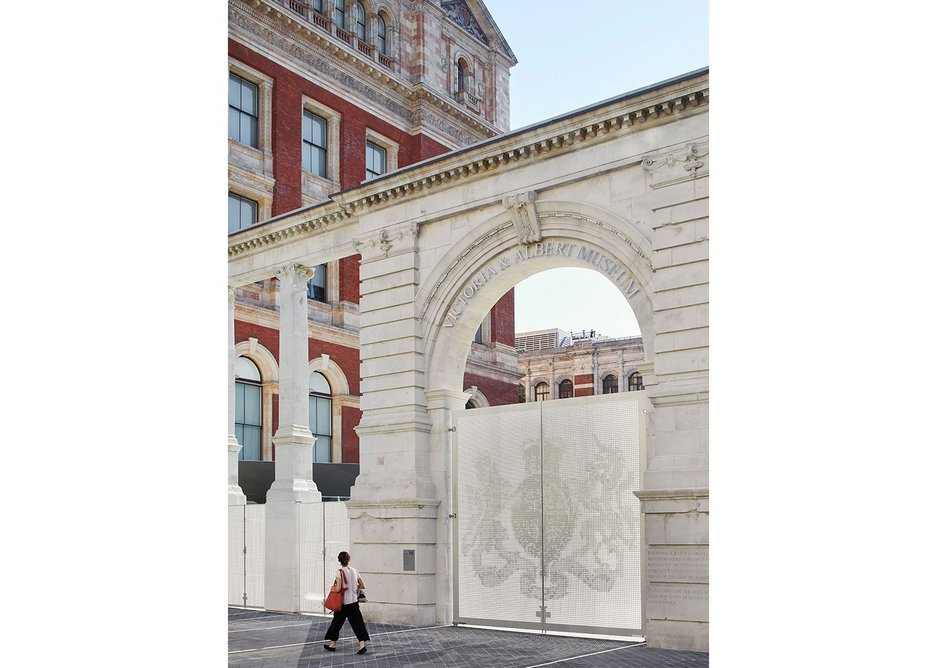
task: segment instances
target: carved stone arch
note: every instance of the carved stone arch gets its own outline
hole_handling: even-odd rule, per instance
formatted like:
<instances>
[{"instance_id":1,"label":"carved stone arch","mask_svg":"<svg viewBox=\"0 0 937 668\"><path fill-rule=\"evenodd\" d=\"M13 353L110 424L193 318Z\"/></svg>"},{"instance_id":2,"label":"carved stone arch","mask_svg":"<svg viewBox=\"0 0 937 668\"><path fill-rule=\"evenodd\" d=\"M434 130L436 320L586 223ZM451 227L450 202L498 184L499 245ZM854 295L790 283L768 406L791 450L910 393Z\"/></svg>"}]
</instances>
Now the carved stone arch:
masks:
<instances>
[{"instance_id":1,"label":"carved stone arch","mask_svg":"<svg viewBox=\"0 0 937 668\"><path fill-rule=\"evenodd\" d=\"M270 351L254 339L250 339L247 341L243 341L236 344L234 350L235 358L240 357L246 357L256 364L261 375L262 383L278 383L278 365L275 357Z\"/></svg>"},{"instance_id":2,"label":"carved stone arch","mask_svg":"<svg viewBox=\"0 0 937 668\"><path fill-rule=\"evenodd\" d=\"M472 339L478 324L501 296L520 281L539 272L558 267L579 267L598 271L596 264L576 255L577 250L599 253L617 273L609 278L620 290L636 316L643 337L645 360L653 359L653 294L651 290L651 242L638 226L610 212L579 203L536 199L536 212L540 229L539 242L520 245L511 213L506 210L473 227L473 233L454 245L429 273L416 298L418 313L422 319L427 363L427 387L438 389L452 385L461 378ZM565 244L563 252L570 251L570 256L546 253L547 245ZM535 255L539 244L544 254ZM448 389L462 389L460 383Z\"/></svg>"},{"instance_id":3,"label":"carved stone arch","mask_svg":"<svg viewBox=\"0 0 937 668\"><path fill-rule=\"evenodd\" d=\"M486 396L475 386L466 389L463 391L471 395L468 400L472 401L480 408L490 407L490 403Z\"/></svg>"},{"instance_id":4,"label":"carved stone arch","mask_svg":"<svg viewBox=\"0 0 937 668\"><path fill-rule=\"evenodd\" d=\"M345 375L340 367L331 357L321 355L309 361L309 372L319 372L327 379L331 387L333 396L341 396L350 394L349 384Z\"/></svg>"}]
</instances>

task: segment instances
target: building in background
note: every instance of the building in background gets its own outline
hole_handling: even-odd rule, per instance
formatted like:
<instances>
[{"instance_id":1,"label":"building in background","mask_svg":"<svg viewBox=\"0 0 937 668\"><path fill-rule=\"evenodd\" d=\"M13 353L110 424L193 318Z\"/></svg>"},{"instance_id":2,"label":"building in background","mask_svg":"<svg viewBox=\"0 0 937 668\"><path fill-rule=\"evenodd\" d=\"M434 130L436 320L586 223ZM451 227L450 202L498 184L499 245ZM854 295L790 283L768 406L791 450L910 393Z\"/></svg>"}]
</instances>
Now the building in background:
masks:
<instances>
[{"instance_id":1,"label":"building in background","mask_svg":"<svg viewBox=\"0 0 937 668\"><path fill-rule=\"evenodd\" d=\"M523 376L518 385L518 397L520 401L539 401L631 391L644 389L643 380L637 366L644 361L644 348L641 337L611 338L597 334L594 330L571 334L558 328L519 333L516 338L516 348L518 355L518 367Z\"/></svg>"},{"instance_id":2,"label":"building in background","mask_svg":"<svg viewBox=\"0 0 937 668\"><path fill-rule=\"evenodd\" d=\"M229 0L229 149L228 172L229 234L264 224L283 214L327 202L330 195L420 161L497 136L509 129L509 70L517 61L483 2L472 0L410 2L403 0ZM308 283L310 383L310 429L316 438L314 462L356 465L359 460L357 426L360 420L359 291L359 254L318 265ZM233 289L235 355L235 432L241 447L240 460L268 462L259 478L272 480L278 414L279 322L276 278ZM511 289L480 323L465 372L465 386L477 406L517 402L518 373L514 348L514 297ZM258 479L258 475L242 474L242 480ZM259 494L245 489L252 501Z\"/></svg>"}]
</instances>

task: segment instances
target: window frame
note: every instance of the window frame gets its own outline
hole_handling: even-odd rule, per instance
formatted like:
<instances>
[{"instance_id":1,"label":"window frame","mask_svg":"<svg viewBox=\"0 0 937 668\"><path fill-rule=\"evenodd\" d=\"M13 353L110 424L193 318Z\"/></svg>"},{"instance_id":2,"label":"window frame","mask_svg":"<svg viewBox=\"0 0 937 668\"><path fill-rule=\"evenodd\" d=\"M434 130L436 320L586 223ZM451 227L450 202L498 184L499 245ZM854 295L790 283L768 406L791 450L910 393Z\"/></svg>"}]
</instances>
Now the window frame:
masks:
<instances>
[{"instance_id":1,"label":"window frame","mask_svg":"<svg viewBox=\"0 0 937 668\"><path fill-rule=\"evenodd\" d=\"M609 373L602 378L602 394L613 394L619 392L618 383L618 378L617 374ZM612 379L614 382L614 388L611 392L609 389L611 383L608 383L609 379Z\"/></svg>"},{"instance_id":2,"label":"window frame","mask_svg":"<svg viewBox=\"0 0 937 668\"><path fill-rule=\"evenodd\" d=\"M340 144L340 129L342 118L340 113L316 100L304 95L302 99L302 116L307 111L325 120L327 132L326 167L326 176L321 176L307 170L301 165L302 179L302 189L303 205L307 206L325 200L331 193L340 188L341 151L339 150Z\"/></svg>"},{"instance_id":3,"label":"window frame","mask_svg":"<svg viewBox=\"0 0 937 668\"><path fill-rule=\"evenodd\" d=\"M256 149L261 149L261 134L260 119L262 110L261 97L261 87L256 83L236 72L229 69L229 139L245 146ZM252 89L254 101L254 112L245 111L243 99L245 89ZM231 83L238 83L239 89L239 95L238 106L234 106L231 101ZM250 140L246 141L242 134L242 130L245 118L250 119ZM237 129L237 137L232 136L232 110L236 113L238 118ZM234 78L239 81L234 82Z\"/></svg>"},{"instance_id":4,"label":"window frame","mask_svg":"<svg viewBox=\"0 0 937 668\"><path fill-rule=\"evenodd\" d=\"M379 176L395 171L397 168L397 160L399 149L399 145L395 142L387 137L376 132L370 128L366 128L365 165L365 177L364 181L368 181ZM368 151L367 144L372 144L384 150L385 156L385 170L382 174L368 177L367 159Z\"/></svg>"},{"instance_id":5,"label":"window frame","mask_svg":"<svg viewBox=\"0 0 937 668\"><path fill-rule=\"evenodd\" d=\"M639 391L644 390L643 381L643 377L639 371L634 371L628 375L628 391ZM635 378L637 379L635 382Z\"/></svg>"},{"instance_id":6,"label":"window frame","mask_svg":"<svg viewBox=\"0 0 937 668\"><path fill-rule=\"evenodd\" d=\"M327 118L316 113L304 105L302 111L302 164L302 168L305 172L325 179L329 179L329 122ZM305 131L307 115L312 116L311 120L314 128L317 121L321 121L322 127L322 145L315 144L315 133L313 129L312 136L307 139ZM308 168L306 162L307 154L311 156L316 151L320 151L322 156L321 163L321 173L311 170L311 158Z\"/></svg>"},{"instance_id":7,"label":"window frame","mask_svg":"<svg viewBox=\"0 0 937 668\"><path fill-rule=\"evenodd\" d=\"M335 442L333 408L334 410L334 390L327 376L320 370L311 370L310 376L315 373L322 377L329 388L329 395L312 389L310 383L309 400L309 428L316 441L313 447L313 463L333 463L333 446ZM328 434L318 433L319 402L328 401L327 413L329 421ZM327 460L318 459L320 441L319 436L328 437L329 441L327 449ZM313 423L313 406L315 406L316 419Z\"/></svg>"},{"instance_id":8,"label":"window frame","mask_svg":"<svg viewBox=\"0 0 937 668\"><path fill-rule=\"evenodd\" d=\"M559 399L574 398L575 388L573 381L567 378L560 381L557 388L557 395ZM568 394L564 394L564 389L568 389Z\"/></svg>"},{"instance_id":9,"label":"window frame","mask_svg":"<svg viewBox=\"0 0 937 668\"><path fill-rule=\"evenodd\" d=\"M332 20L340 29L345 29L345 23L346 17L345 4L344 0L332 0Z\"/></svg>"},{"instance_id":10,"label":"window frame","mask_svg":"<svg viewBox=\"0 0 937 668\"><path fill-rule=\"evenodd\" d=\"M539 381L534 388L534 402L550 400L550 389L549 384L545 381ZM543 391L541 393L541 387Z\"/></svg>"},{"instance_id":11,"label":"window frame","mask_svg":"<svg viewBox=\"0 0 937 668\"><path fill-rule=\"evenodd\" d=\"M241 225L236 229L232 230L230 227L231 221L229 216L229 226L228 235L233 234L255 226L260 220L261 206L260 202L233 190L229 189L228 193L229 199L229 208L232 196L241 201L242 205L244 201L252 203L254 206L254 218L253 222L245 226ZM239 223L241 222L239 218Z\"/></svg>"},{"instance_id":12,"label":"window frame","mask_svg":"<svg viewBox=\"0 0 937 668\"><path fill-rule=\"evenodd\" d=\"M380 54L387 56L388 55L387 42L387 21L380 11L376 15L375 21L376 27L375 46Z\"/></svg>"},{"instance_id":13,"label":"window frame","mask_svg":"<svg viewBox=\"0 0 937 668\"><path fill-rule=\"evenodd\" d=\"M258 420L256 424L238 420L238 412L239 404L235 398L235 437L237 438L238 426L242 427L242 437L237 439L242 448L238 452L238 461L263 461L263 378L258 364L247 356L239 355L238 357L247 360L253 365L261 379L260 381L235 376L235 397L238 393L238 385L257 388L258 400ZM251 427L256 428L258 433L257 458L246 459L247 447L242 441L243 437L243 427ZM247 420L242 410L242 420Z\"/></svg>"},{"instance_id":14,"label":"window frame","mask_svg":"<svg viewBox=\"0 0 937 668\"><path fill-rule=\"evenodd\" d=\"M355 3L354 14L355 25L354 26L354 34L360 41L367 42L367 12L363 4L360 1ZM359 27L361 32L359 35Z\"/></svg>"}]
</instances>

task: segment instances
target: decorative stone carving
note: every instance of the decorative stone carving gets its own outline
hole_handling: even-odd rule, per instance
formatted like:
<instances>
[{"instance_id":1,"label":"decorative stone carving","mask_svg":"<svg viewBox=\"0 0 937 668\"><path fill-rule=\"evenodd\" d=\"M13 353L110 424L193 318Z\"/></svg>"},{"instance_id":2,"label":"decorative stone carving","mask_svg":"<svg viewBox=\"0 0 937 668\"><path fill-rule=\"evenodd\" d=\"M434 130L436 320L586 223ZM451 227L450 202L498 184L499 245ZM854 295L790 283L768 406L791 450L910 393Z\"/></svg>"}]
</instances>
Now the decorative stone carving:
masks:
<instances>
[{"instance_id":1,"label":"decorative stone carving","mask_svg":"<svg viewBox=\"0 0 937 668\"><path fill-rule=\"evenodd\" d=\"M699 170L706 166L703 158L708 156L708 142L703 143L689 143L681 150L670 152L652 154L644 157L641 162L642 168L649 173L654 172L665 166L672 169L676 167L678 163L682 163L683 170L690 173L691 177L696 177Z\"/></svg>"},{"instance_id":2,"label":"decorative stone carving","mask_svg":"<svg viewBox=\"0 0 937 668\"><path fill-rule=\"evenodd\" d=\"M465 0L455 0L450 2L442 2L441 6L446 12L449 18L456 24L468 32L484 44L489 45L488 39L475 18L464 1Z\"/></svg>"},{"instance_id":3,"label":"decorative stone carving","mask_svg":"<svg viewBox=\"0 0 937 668\"><path fill-rule=\"evenodd\" d=\"M419 225L415 222L410 224L407 228L397 230L392 232L385 229L380 231L377 235L366 239L355 239L353 243L355 250L363 256L369 250L375 250L379 248L382 255L386 257L396 242L410 236L415 240L418 236L419 230Z\"/></svg>"},{"instance_id":4,"label":"decorative stone carving","mask_svg":"<svg viewBox=\"0 0 937 668\"><path fill-rule=\"evenodd\" d=\"M504 198L502 203L510 212L518 237L519 243L523 245L539 242L542 238L542 234L536 208L536 192L530 192L514 195L510 195Z\"/></svg>"}]
</instances>

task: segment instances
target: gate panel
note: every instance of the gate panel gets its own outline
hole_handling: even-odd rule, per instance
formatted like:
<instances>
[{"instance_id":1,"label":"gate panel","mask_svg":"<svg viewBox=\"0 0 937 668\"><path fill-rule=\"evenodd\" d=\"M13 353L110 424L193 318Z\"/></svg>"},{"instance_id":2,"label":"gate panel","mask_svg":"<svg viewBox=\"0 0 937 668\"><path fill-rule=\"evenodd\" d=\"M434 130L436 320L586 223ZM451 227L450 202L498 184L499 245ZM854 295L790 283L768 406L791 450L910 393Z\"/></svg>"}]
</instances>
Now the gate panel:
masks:
<instances>
[{"instance_id":1,"label":"gate panel","mask_svg":"<svg viewBox=\"0 0 937 668\"><path fill-rule=\"evenodd\" d=\"M459 622L533 629L625 635L643 635L641 502L632 494L641 487L644 392L618 394L472 410L455 414L455 562L454 621Z\"/></svg>"},{"instance_id":2,"label":"gate panel","mask_svg":"<svg viewBox=\"0 0 937 668\"><path fill-rule=\"evenodd\" d=\"M455 478L458 491L456 530L457 538L454 608L456 621L483 620L504 623L520 619L537 619L531 615L540 607L542 593L539 573L542 560L542 540L540 472L540 411L536 404L473 410L457 414L457 465Z\"/></svg>"},{"instance_id":3,"label":"gate panel","mask_svg":"<svg viewBox=\"0 0 937 668\"><path fill-rule=\"evenodd\" d=\"M623 394L542 402L544 463L543 472L545 525L550 528L545 534L545 603L549 625L598 633L619 632L642 634L641 501L632 493L639 490L641 426L640 398Z\"/></svg>"}]
</instances>

